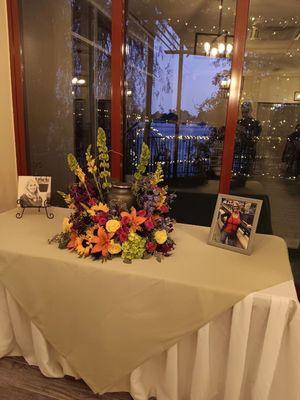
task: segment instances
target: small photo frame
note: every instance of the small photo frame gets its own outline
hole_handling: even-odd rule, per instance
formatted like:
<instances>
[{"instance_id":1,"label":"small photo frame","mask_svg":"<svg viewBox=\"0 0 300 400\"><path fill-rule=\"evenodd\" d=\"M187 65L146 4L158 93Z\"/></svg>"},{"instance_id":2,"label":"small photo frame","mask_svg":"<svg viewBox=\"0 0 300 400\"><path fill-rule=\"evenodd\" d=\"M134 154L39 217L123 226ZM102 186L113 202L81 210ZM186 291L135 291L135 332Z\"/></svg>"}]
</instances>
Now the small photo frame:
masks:
<instances>
[{"instance_id":1,"label":"small photo frame","mask_svg":"<svg viewBox=\"0 0 300 400\"><path fill-rule=\"evenodd\" d=\"M20 207L25 208L37 208L46 207L50 205L51 190L51 177L47 176L19 176L18 185L18 203Z\"/></svg>"},{"instance_id":2,"label":"small photo frame","mask_svg":"<svg viewBox=\"0 0 300 400\"><path fill-rule=\"evenodd\" d=\"M300 101L300 91L295 91L294 94L294 101Z\"/></svg>"},{"instance_id":3,"label":"small photo frame","mask_svg":"<svg viewBox=\"0 0 300 400\"><path fill-rule=\"evenodd\" d=\"M219 193L215 209L209 237L208 244L249 255L252 251L254 238L261 209L262 204L262 200L229 195Z\"/></svg>"}]
</instances>

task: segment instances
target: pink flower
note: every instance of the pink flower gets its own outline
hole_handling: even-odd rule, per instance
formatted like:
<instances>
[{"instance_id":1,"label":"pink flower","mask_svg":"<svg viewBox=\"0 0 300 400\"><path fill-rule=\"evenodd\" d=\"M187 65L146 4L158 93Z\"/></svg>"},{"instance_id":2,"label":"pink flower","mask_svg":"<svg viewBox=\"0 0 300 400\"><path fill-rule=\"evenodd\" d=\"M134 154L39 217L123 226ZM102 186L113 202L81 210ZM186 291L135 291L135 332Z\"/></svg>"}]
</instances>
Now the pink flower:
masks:
<instances>
[{"instance_id":1,"label":"pink flower","mask_svg":"<svg viewBox=\"0 0 300 400\"><path fill-rule=\"evenodd\" d=\"M100 225L105 225L107 221L107 218L104 212L99 212L101 213L96 213L98 214L94 216L93 219L94 222L99 224Z\"/></svg>"},{"instance_id":2,"label":"pink flower","mask_svg":"<svg viewBox=\"0 0 300 400\"><path fill-rule=\"evenodd\" d=\"M154 250L155 252L157 246L154 242L148 241L146 244L146 248L149 253L154 253Z\"/></svg>"},{"instance_id":3,"label":"pink flower","mask_svg":"<svg viewBox=\"0 0 300 400\"><path fill-rule=\"evenodd\" d=\"M169 207L165 205L163 205L160 207L160 211L163 213L168 213L169 211Z\"/></svg>"},{"instance_id":4,"label":"pink flower","mask_svg":"<svg viewBox=\"0 0 300 400\"><path fill-rule=\"evenodd\" d=\"M144 223L145 227L147 231L150 231L154 229L154 224L152 220L153 219L147 219Z\"/></svg>"}]
</instances>

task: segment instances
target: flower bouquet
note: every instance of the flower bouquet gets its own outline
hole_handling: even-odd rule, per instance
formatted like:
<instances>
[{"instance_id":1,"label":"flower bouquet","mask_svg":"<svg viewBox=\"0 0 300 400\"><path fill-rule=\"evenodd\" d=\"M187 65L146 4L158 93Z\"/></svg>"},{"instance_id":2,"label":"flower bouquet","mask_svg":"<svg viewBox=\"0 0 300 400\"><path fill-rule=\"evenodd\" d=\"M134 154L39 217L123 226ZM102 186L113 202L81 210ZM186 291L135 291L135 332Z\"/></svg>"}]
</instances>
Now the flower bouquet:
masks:
<instances>
[{"instance_id":1,"label":"flower bouquet","mask_svg":"<svg viewBox=\"0 0 300 400\"><path fill-rule=\"evenodd\" d=\"M97 144L98 154L95 158L91 153L91 145L86 152L86 166L82 169L73 154L68 154L68 162L70 170L77 176L77 183L72 184L68 194L59 192L64 199L68 207L73 211L69 218L64 218L62 231L48 242L58 242L59 248L75 251L80 257L90 256L103 261L116 256L121 256L124 262L131 263L133 259L147 258L154 255L160 262L163 256L168 256L174 247L174 242L170 236L174 222L169 216L170 205L174 198L175 194L168 194L168 188L163 183L163 171L159 162L154 173L145 173L150 157L150 151L147 145L143 142L140 160L133 180L131 189L134 196L135 205L129 209L127 205L110 198L109 193L111 189L109 157L104 129L98 128Z\"/></svg>"}]
</instances>

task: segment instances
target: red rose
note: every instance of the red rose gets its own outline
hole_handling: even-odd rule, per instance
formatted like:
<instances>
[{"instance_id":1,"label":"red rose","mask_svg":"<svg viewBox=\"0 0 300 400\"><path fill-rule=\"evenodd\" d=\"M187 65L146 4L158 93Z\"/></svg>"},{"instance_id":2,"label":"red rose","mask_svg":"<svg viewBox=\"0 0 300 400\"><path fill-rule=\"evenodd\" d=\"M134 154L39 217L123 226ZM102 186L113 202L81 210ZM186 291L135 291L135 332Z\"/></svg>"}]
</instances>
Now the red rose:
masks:
<instances>
[{"instance_id":1,"label":"red rose","mask_svg":"<svg viewBox=\"0 0 300 400\"><path fill-rule=\"evenodd\" d=\"M160 207L160 211L163 213L168 213L169 211L169 207L165 205L163 205Z\"/></svg>"},{"instance_id":2,"label":"red rose","mask_svg":"<svg viewBox=\"0 0 300 400\"><path fill-rule=\"evenodd\" d=\"M149 253L154 253L154 250L155 252L157 246L156 245L154 242L148 241L146 244L146 248Z\"/></svg>"},{"instance_id":3,"label":"red rose","mask_svg":"<svg viewBox=\"0 0 300 400\"><path fill-rule=\"evenodd\" d=\"M105 225L107 221L107 218L104 212L101 212L99 213L93 217L93 220L94 222L99 224L100 225Z\"/></svg>"},{"instance_id":4,"label":"red rose","mask_svg":"<svg viewBox=\"0 0 300 400\"><path fill-rule=\"evenodd\" d=\"M140 210L138 211L137 212L137 216L145 217L146 215L146 211L144 210Z\"/></svg>"},{"instance_id":5,"label":"red rose","mask_svg":"<svg viewBox=\"0 0 300 400\"><path fill-rule=\"evenodd\" d=\"M121 224L124 225L129 225L131 221L131 218L128 216L123 216L121 220Z\"/></svg>"},{"instance_id":6,"label":"red rose","mask_svg":"<svg viewBox=\"0 0 300 400\"><path fill-rule=\"evenodd\" d=\"M145 227L147 231L150 231L154 229L154 224L152 220L153 219L147 219L144 223Z\"/></svg>"},{"instance_id":7,"label":"red rose","mask_svg":"<svg viewBox=\"0 0 300 400\"><path fill-rule=\"evenodd\" d=\"M90 207L91 207L97 204L97 203L95 199L89 199L88 203Z\"/></svg>"},{"instance_id":8,"label":"red rose","mask_svg":"<svg viewBox=\"0 0 300 400\"><path fill-rule=\"evenodd\" d=\"M127 229L119 228L117 232L116 233L120 241L121 242L125 242L128 238L128 231Z\"/></svg>"}]
</instances>

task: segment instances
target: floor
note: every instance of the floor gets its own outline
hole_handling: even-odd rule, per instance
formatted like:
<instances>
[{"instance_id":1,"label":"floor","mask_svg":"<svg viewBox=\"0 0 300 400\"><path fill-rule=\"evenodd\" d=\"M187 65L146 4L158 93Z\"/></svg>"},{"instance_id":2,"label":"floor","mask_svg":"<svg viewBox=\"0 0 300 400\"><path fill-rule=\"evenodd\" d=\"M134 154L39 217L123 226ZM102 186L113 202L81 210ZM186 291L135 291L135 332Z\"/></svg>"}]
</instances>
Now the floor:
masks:
<instances>
[{"instance_id":1,"label":"floor","mask_svg":"<svg viewBox=\"0 0 300 400\"><path fill-rule=\"evenodd\" d=\"M3 400L91 400L95 399L108 400L132 400L132 397L127 393L111 393L103 395L95 395L82 380L76 380L70 377L56 379L43 377L38 368L29 366L22 357L7 357L0 360L0 399Z\"/></svg>"}]
</instances>

